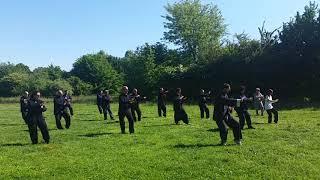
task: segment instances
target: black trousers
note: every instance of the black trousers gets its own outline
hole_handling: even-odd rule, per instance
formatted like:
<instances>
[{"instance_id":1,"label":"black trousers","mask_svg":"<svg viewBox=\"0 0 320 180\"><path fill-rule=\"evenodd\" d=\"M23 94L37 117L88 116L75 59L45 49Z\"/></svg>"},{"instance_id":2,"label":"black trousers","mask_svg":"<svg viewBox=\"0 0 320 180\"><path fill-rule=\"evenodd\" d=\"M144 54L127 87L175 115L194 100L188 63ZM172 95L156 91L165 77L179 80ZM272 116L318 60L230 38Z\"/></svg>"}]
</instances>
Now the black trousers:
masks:
<instances>
[{"instance_id":1,"label":"black trousers","mask_svg":"<svg viewBox=\"0 0 320 180\"><path fill-rule=\"evenodd\" d=\"M28 126L30 137L33 145L38 143L38 132L37 128L39 128L41 132L43 138L46 143L49 143L50 139L49 133L46 122L43 116L44 115L33 115L29 117Z\"/></svg>"},{"instance_id":2,"label":"black trousers","mask_svg":"<svg viewBox=\"0 0 320 180\"><path fill-rule=\"evenodd\" d=\"M165 118L166 116L166 105L163 103L158 103L158 113L159 117L162 117L162 114Z\"/></svg>"},{"instance_id":3,"label":"black trousers","mask_svg":"<svg viewBox=\"0 0 320 180\"><path fill-rule=\"evenodd\" d=\"M103 107L104 120L107 120L107 118L108 112L110 117L112 120L114 119L113 114L110 108L110 104L109 106L103 106L102 109Z\"/></svg>"},{"instance_id":4,"label":"black trousers","mask_svg":"<svg viewBox=\"0 0 320 180\"><path fill-rule=\"evenodd\" d=\"M278 123L278 111L273 108L274 109L267 110L268 116L268 123L271 123L272 121L272 113L274 116L274 122L277 123Z\"/></svg>"},{"instance_id":5,"label":"black trousers","mask_svg":"<svg viewBox=\"0 0 320 180\"><path fill-rule=\"evenodd\" d=\"M229 127L233 130L234 140L240 140L242 139L242 135L240 127L240 125L231 115L227 115L223 118L219 118L216 122L219 128L220 134L221 142L227 142L228 128Z\"/></svg>"},{"instance_id":6,"label":"black trousers","mask_svg":"<svg viewBox=\"0 0 320 180\"><path fill-rule=\"evenodd\" d=\"M247 123L248 128L252 127L252 123L250 115L248 111L249 110L238 110L236 111L239 117L240 127L242 130L244 127L245 123Z\"/></svg>"},{"instance_id":7,"label":"black trousers","mask_svg":"<svg viewBox=\"0 0 320 180\"><path fill-rule=\"evenodd\" d=\"M103 110L102 105L100 105L98 104L97 106L100 114L104 113L103 112Z\"/></svg>"},{"instance_id":8,"label":"black trousers","mask_svg":"<svg viewBox=\"0 0 320 180\"><path fill-rule=\"evenodd\" d=\"M134 133L134 120L132 114L131 109L127 109L129 110L121 111L119 113L119 119L121 131L124 135L125 131L125 123L124 118L126 117L128 119L129 125L129 131L130 133Z\"/></svg>"},{"instance_id":9,"label":"black trousers","mask_svg":"<svg viewBox=\"0 0 320 180\"><path fill-rule=\"evenodd\" d=\"M134 106L130 108L132 109L131 110L133 117L133 118L136 123L137 119L137 115L138 117L138 121L141 121L141 118L142 114L139 106Z\"/></svg>"},{"instance_id":10,"label":"black trousers","mask_svg":"<svg viewBox=\"0 0 320 180\"><path fill-rule=\"evenodd\" d=\"M206 114L206 118L209 119L210 117L209 110L206 104L199 104L199 106L202 120L204 118L204 114Z\"/></svg>"},{"instance_id":11,"label":"black trousers","mask_svg":"<svg viewBox=\"0 0 320 180\"><path fill-rule=\"evenodd\" d=\"M185 124L189 124L189 121L188 116L184 109L180 109L182 110L174 111L174 119L176 124L180 123L178 122L182 120Z\"/></svg>"},{"instance_id":12,"label":"black trousers","mask_svg":"<svg viewBox=\"0 0 320 180\"><path fill-rule=\"evenodd\" d=\"M29 125L28 124L28 120L29 122L28 117L28 112L21 112L23 120L24 120L25 124Z\"/></svg>"},{"instance_id":13,"label":"black trousers","mask_svg":"<svg viewBox=\"0 0 320 180\"><path fill-rule=\"evenodd\" d=\"M68 129L70 128L71 123L71 119L70 115L67 111L63 111L63 112L56 114L55 113L56 127L59 129L63 129L62 124L61 126L61 121L62 117L64 118L66 123L65 127Z\"/></svg>"}]
</instances>

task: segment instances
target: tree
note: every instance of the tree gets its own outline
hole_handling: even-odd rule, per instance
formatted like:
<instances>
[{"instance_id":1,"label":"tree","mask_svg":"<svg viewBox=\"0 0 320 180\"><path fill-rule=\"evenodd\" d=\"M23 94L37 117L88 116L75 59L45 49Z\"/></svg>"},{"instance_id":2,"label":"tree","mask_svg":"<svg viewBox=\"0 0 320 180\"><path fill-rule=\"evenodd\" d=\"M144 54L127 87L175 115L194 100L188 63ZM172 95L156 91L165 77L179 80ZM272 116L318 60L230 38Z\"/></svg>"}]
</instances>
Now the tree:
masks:
<instances>
[{"instance_id":1,"label":"tree","mask_svg":"<svg viewBox=\"0 0 320 180\"><path fill-rule=\"evenodd\" d=\"M166 19L164 26L168 31L164 32L164 39L181 47L185 51L189 53L192 57L194 63L199 63L199 61L207 61L206 56L208 53L220 48L220 41L226 31L226 26L223 18L220 11L217 6L210 4L202 5L200 0L184 0L180 2L172 4L168 4L165 8L168 14L166 16L162 16Z\"/></svg>"},{"instance_id":2,"label":"tree","mask_svg":"<svg viewBox=\"0 0 320 180\"><path fill-rule=\"evenodd\" d=\"M86 83L79 78L74 76L71 76L71 77L67 79L67 80L73 88L73 94L76 95L89 95L91 94L93 90L93 86L87 83Z\"/></svg>"},{"instance_id":3,"label":"tree","mask_svg":"<svg viewBox=\"0 0 320 180\"><path fill-rule=\"evenodd\" d=\"M73 65L73 69L71 70L71 74L90 84L94 87L95 90L104 89L110 89L116 91L122 86L124 81L122 75L117 72L112 66L109 62L109 56L107 55L102 51L98 52L100 53L95 54L91 54L85 55L78 59Z\"/></svg>"},{"instance_id":4,"label":"tree","mask_svg":"<svg viewBox=\"0 0 320 180\"><path fill-rule=\"evenodd\" d=\"M29 81L29 75L25 73L23 73L13 72L1 78L0 83L0 92L1 96L16 96L21 94L29 88L28 79Z\"/></svg>"}]
</instances>

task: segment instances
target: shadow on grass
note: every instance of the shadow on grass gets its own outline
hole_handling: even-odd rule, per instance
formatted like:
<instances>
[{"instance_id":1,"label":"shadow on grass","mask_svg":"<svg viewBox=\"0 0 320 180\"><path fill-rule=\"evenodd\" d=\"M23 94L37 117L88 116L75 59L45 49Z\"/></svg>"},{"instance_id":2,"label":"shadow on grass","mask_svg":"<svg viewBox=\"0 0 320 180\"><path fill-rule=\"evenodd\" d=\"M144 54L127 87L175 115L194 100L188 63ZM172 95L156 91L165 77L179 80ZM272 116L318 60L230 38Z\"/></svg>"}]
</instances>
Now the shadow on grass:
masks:
<instances>
[{"instance_id":1,"label":"shadow on grass","mask_svg":"<svg viewBox=\"0 0 320 180\"><path fill-rule=\"evenodd\" d=\"M208 132L219 132L219 129L210 129L208 130L206 131Z\"/></svg>"},{"instance_id":2,"label":"shadow on grass","mask_svg":"<svg viewBox=\"0 0 320 180\"><path fill-rule=\"evenodd\" d=\"M6 126L8 127L21 126L25 124L13 124L3 123L1 124L0 125L1 126Z\"/></svg>"},{"instance_id":3,"label":"shadow on grass","mask_svg":"<svg viewBox=\"0 0 320 180\"><path fill-rule=\"evenodd\" d=\"M198 148L213 147L223 147L219 144L179 144L175 145L172 147L180 149L191 148ZM235 144L227 144L229 145L225 145L228 146L235 146Z\"/></svg>"},{"instance_id":4,"label":"shadow on grass","mask_svg":"<svg viewBox=\"0 0 320 180\"><path fill-rule=\"evenodd\" d=\"M93 138L107 135L111 135L114 133L91 133L83 135L78 135L81 137Z\"/></svg>"},{"instance_id":5,"label":"shadow on grass","mask_svg":"<svg viewBox=\"0 0 320 180\"><path fill-rule=\"evenodd\" d=\"M0 144L0 147L19 147L28 146L29 144L15 143L9 143L7 144Z\"/></svg>"},{"instance_id":6,"label":"shadow on grass","mask_svg":"<svg viewBox=\"0 0 320 180\"><path fill-rule=\"evenodd\" d=\"M79 120L81 121L94 122L96 121L97 122L102 120Z\"/></svg>"},{"instance_id":7,"label":"shadow on grass","mask_svg":"<svg viewBox=\"0 0 320 180\"><path fill-rule=\"evenodd\" d=\"M162 124L160 125L156 125L144 126L141 127L163 127L174 126L178 126L175 124Z\"/></svg>"},{"instance_id":8,"label":"shadow on grass","mask_svg":"<svg viewBox=\"0 0 320 180\"><path fill-rule=\"evenodd\" d=\"M118 121L113 121L115 120L107 122L107 124L116 124L120 122Z\"/></svg>"},{"instance_id":9,"label":"shadow on grass","mask_svg":"<svg viewBox=\"0 0 320 180\"><path fill-rule=\"evenodd\" d=\"M258 125L265 125L270 123L265 122L267 123L256 122L254 122L251 124Z\"/></svg>"}]
</instances>

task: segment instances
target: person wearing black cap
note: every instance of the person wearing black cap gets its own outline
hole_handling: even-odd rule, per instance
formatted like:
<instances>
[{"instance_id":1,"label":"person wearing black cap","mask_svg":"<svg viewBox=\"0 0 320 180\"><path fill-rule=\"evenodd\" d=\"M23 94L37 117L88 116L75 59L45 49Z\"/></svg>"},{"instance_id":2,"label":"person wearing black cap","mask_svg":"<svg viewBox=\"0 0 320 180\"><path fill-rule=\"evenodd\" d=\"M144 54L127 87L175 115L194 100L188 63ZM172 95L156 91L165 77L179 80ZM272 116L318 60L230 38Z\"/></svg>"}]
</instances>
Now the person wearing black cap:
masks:
<instances>
[{"instance_id":1,"label":"person wearing black cap","mask_svg":"<svg viewBox=\"0 0 320 180\"><path fill-rule=\"evenodd\" d=\"M105 90L103 95L102 98L102 107L104 115L104 120L107 120L107 116L109 112L109 115L112 121L113 120L114 120L113 114L111 110L111 104L110 106L111 100L112 100L108 90Z\"/></svg>"},{"instance_id":2,"label":"person wearing black cap","mask_svg":"<svg viewBox=\"0 0 320 180\"><path fill-rule=\"evenodd\" d=\"M20 111L22 115L23 121L24 119L25 124L28 124L28 113L29 111L28 106L29 94L26 90L22 96L21 95L20 102Z\"/></svg>"},{"instance_id":3,"label":"person wearing black cap","mask_svg":"<svg viewBox=\"0 0 320 180\"><path fill-rule=\"evenodd\" d=\"M159 117L162 117L162 114L165 118L166 116L166 95L168 92L169 91L165 91L164 88L160 88L159 91L158 97L157 99L158 113Z\"/></svg>"},{"instance_id":4,"label":"person wearing black cap","mask_svg":"<svg viewBox=\"0 0 320 180\"><path fill-rule=\"evenodd\" d=\"M221 143L220 145L226 145L227 143L228 127L232 128L234 137L234 140L237 145L241 145L241 143L242 135L240 125L232 116L230 112L231 112L231 107L239 107L242 100L240 99L233 99L228 97L228 93L231 91L231 87L229 84L225 83L222 90L221 94L219 95L215 98L214 107L214 114L213 118L216 122L219 128L220 133Z\"/></svg>"},{"instance_id":5,"label":"person wearing black cap","mask_svg":"<svg viewBox=\"0 0 320 180\"><path fill-rule=\"evenodd\" d=\"M97 102L96 103L100 114L104 113L103 112L102 104L103 102L103 91L99 91L97 94Z\"/></svg>"},{"instance_id":6,"label":"person wearing black cap","mask_svg":"<svg viewBox=\"0 0 320 180\"><path fill-rule=\"evenodd\" d=\"M247 98L246 94L246 88L245 86L241 86L240 88L240 92L239 99L242 99L242 101L240 105L240 107L235 108L236 111L238 115L240 123L240 127L243 131L245 123L246 121L248 128L249 129L255 129L252 125L251 119L250 115L248 111L248 104L246 104L250 101L252 101L252 98Z\"/></svg>"},{"instance_id":7,"label":"person wearing black cap","mask_svg":"<svg viewBox=\"0 0 320 180\"><path fill-rule=\"evenodd\" d=\"M142 115L139 104L140 104L140 102L146 99L146 97L142 97L138 94L138 90L135 88L134 88L131 95L130 94L130 98L132 102L131 106L131 110L133 117L133 118L135 122L138 121L136 120L141 121L141 117ZM137 120L136 113L138 117L138 118Z\"/></svg>"},{"instance_id":8,"label":"person wearing black cap","mask_svg":"<svg viewBox=\"0 0 320 180\"><path fill-rule=\"evenodd\" d=\"M29 101L28 100L29 117L29 121L28 125L30 136L33 145L38 143L38 135L37 128L39 128L41 132L43 138L46 144L47 143L48 144L50 140L49 132L47 126L46 122L44 118L43 114L47 109L45 106L43 101L41 100L40 99L40 92L38 92L32 94Z\"/></svg>"},{"instance_id":9,"label":"person wearing black cap","mask_svg":"<svg viewBox=\"0 0 320 180\"><path fill-rule=\"evenodd\" d=\"M205 94L205 92L202 88L200 91L199 104L201 119L205 118L204 117L204 114L206 114L206 118L209 119L210 117L210 115L209 110L207 106L207 102L211 93L209 90L208 94Z\"/></svg>"},{"instance_id":10,"label":"person wearing black cap","mask_svg":"<svg viewBox=\"0 0 320 180\"><path fill-rule=\"evenodd\" d=\"M186 99L186 97L182 96L181 92L181 88L177 88L176 91L176 97L174 99L174 119L176 124L177 124L182 120L185 124L189 124L189 121L188 116L186 112L183 107L183 104Z\"/></svg>"},{"instance_id":11,"label":"person wearing black cap","mask_svg":"<svg viewBox=\"0 0 320 180\"><path fill-rule=\"evenodd\" d=\"M277 123L278 123L278 111L273 107L273 103L277 103L279 101L278 99L274 100L273 100L272 96L273 94L273 90L271 89L270 88L267 92L267 94L265 100L265 108L268 114L268 123L271 123L272 121L272 113L274 116L274 122Z\"/></svg>"},{"instance_id":12,"label":"person wearing black cap","mask_svg":"<svg viewBox=\"0 0 320 180\"><path fill-rule=\"evenodd\" d=\"M131 110L131 102L129 94L128 96L128 91L129 91L127 86L123 86L121 94L119 97L119 108L118 112L120 125L122 135L123 134L125 134L125 122L124 120L125 116L128 120L129 124L129 130L130 134L134 133L134 122Z\"/></svg>"}]
</instances>

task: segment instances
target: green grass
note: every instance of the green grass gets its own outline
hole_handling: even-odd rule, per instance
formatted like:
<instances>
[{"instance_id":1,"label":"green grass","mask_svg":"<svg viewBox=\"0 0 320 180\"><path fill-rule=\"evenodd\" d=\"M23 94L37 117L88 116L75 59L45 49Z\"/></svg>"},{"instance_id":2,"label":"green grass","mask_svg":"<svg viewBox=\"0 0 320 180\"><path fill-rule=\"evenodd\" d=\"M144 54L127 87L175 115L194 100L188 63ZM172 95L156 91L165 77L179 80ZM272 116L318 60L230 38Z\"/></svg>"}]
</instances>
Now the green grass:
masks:
<instances>
[{"instance_id":1,"label":"green grass","mask_svg":"<svg viewBox=\"0 0 320 180\"><path fill-rule=\"evenodd\" d=\"M173 125L172 113L172 106L168 106L168 118L164 119L156 117L156 106L151 104L142 104L143 121L135 124L136 135L121 135L119 124L109 121L105 123L94 105L74 104L76 114L72 121L71 130L56 131L52 111L52 104L48 105L49 112L44 113L50 130L51 140L50 144L31 145L26 125L22 122L17 104L1 104L0 109L0 179L12 179L16 178L27 179L35 178L48 179L219 179L223 178L248 179L320 179L320 114L318 110L310 109L280 111L280 124L266 124L268 118L252 116L256 130L247 130L243 131L244 141L242 146L233 146L232 131L229 132L229 146L225 147L216 146L220 141L218 132L211 130L217 127L213 120L200 120L198 106L186 106L186 110L191 118L191 125ZM118 106L113 104L112 108L115 114Z\"/></svg>"}]
</instances>

